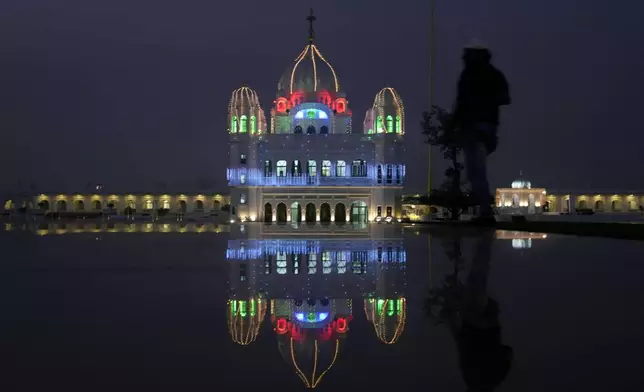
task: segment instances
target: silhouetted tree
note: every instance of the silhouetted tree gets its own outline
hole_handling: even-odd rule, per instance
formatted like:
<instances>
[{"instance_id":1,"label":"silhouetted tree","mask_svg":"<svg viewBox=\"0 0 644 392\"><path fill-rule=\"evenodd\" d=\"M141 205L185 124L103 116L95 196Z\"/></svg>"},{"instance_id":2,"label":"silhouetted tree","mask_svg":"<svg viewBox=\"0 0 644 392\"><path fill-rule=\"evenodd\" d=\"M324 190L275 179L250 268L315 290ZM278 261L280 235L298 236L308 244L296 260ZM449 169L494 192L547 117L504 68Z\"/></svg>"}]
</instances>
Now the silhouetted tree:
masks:
<instances>
[{"instance_id":1,"label":"silhouetted tree","mask_svg":"<svg viewBox=\"0 0 644 392\"><path fill-rule=\"evenodd\" d=\"M450 162L450 166L445 172L446 179L439 189L433 189L427 197L428 204L437 205L446 208L449 212L451 220L457 220L462 213L475 204L470 194L463 191L461 187L463 181L461 175L464 167L459 160L459 156L462 150L463 142L458 131L452 126L453 122L452 114L439 106L433 105L431 112L423 112L423 121L421 122L422 132L427 138L426 143L439 148L444 158Z\"/></svg>"}]
</instances>

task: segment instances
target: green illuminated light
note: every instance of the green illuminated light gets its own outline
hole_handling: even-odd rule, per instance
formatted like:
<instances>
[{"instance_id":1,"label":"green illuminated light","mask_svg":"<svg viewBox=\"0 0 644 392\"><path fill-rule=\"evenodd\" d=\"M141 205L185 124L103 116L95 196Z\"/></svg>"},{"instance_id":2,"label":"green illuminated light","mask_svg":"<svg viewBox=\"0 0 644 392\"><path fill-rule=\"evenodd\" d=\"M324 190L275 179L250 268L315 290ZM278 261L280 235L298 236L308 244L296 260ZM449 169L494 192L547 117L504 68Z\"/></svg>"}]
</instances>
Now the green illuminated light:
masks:
<instances>
[{"instance_id":1,"label":"green illuminated light","mask_svg":"<svg viewBox=\"0 0 644 392\"><path fill-rule=\"evenodd\" d=\"M241 120L240 133L246 133L247 131L247 117L246 115L242 115L240 119Z\"/></svg>"}]
</instances>

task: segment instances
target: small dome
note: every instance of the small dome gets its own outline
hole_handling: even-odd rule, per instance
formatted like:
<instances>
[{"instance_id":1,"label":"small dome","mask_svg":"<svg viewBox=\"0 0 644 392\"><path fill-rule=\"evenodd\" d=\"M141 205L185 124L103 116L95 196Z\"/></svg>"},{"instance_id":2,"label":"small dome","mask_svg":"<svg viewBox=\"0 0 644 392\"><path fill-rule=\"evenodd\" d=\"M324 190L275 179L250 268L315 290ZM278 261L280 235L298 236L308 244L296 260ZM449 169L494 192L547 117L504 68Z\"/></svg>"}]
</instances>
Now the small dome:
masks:
<instances>
[{"instance_id":1,"label":"small dome","mask_svg":"<svg viewBox=\"0 0 644 392\"><path fill-rule=\"evenodd\" d=\"M406 297L388 299L382 298L373 298L365 300L364 307L367 319L373 324L377 336L384 344L392 344L396 343L403 333L405 328L407 312L406 303Z\"/></svg>"},{"instance_id":2,"label":"small dome","mask_svg":"<svg viewBox=\"0 0 644 392\"><path fill-rule=\"evenodd\" d=\"M316 92L324 90L333 93L339 92L339 83L336 72L329 62L327 61L314 44L308 44L283 74L278 84L278 91L287 94L291 94L294 92Z\"/></svg>"},{"instance_id":3,"label":"small dome","mask_svg":"<svg viewBox=\"0 0 644 392\"><path fill-rule=\"evenodd\" d=\"M252 134L262 134L266 129L266 120L265 115L261 107L257 93L251 88L244 86L233 91L229 100L228 115L229 133L244 133L249 132Z\"/></svg>"},{"instance_id":4,"label":"small dome","mask_svg":"<svg viewBox=\"0 0 644 392\"><path fill-rule=\"evenodd\" d=\"M528 181L522 179L518 179L514 181L513 181L511 185L512 188L515 189L531 189L531 183Z\"/></svg>"},{"instance_id":5,"label":"small dome","mask_svg":"<svg viewBox=\"0 0 644 392\"><path fill-rule=\"evenodd\" d=\"M261 325L266 313L267 302L260 298L251 298L248 300L229 300L227 304L227 320L229 332L233 341L241 345L248 345L256 340Z\"/></svg>"},{"instance_id":6,"label":"small dome","mask_svg":"<svg viewBox=\"0 0 644 392\"><path fill-rule=\"evenodd\" d=\"M374 133L391 133L404 134L405 115L403 102L401 97L396 90L390 87L387 87L380 90L376 95L373 102L371 116L374 116L373 121Z\"/></svg>"}]
</instances>

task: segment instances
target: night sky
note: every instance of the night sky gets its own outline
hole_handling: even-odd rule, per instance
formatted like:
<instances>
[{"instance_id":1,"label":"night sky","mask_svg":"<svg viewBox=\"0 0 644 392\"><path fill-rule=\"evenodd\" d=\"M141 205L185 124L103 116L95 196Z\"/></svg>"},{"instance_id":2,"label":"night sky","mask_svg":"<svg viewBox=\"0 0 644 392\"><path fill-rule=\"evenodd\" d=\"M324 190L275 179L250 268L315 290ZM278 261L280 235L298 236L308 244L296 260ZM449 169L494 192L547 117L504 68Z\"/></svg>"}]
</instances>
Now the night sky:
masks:
<instances>
[{"instance_id":1,"label":"night sky","mask_svg":"<svg viewBox=\"0 0 644 392\"><path fill-rule=\"evenodd\" d=\"M0 9L0 125L2 133L0 191L35 183L39 191L84 191L88 183L101 183L115 191L146 188L154 192L154 182L165 182L170 190L195 189L196 181L211 182L215 188L226 191L225 168L227 160L226 109L231 90L245 84L257 90L267 117L280 76L306 43L308 6L313 7L318 18L315 28L318 47L336 70L354 114L354 124L360 127L375 94L386 84L397 89L405 101L407 120L407 192L421 191L426 188L427 152L418 124L428 103L429 2L405 0L263 1L163 0L3 0ZM572 0L437 0L435 97L438 105L451 106L461 65L461 47L475 37L491 46L495 64L507 74L514 103L502 112L499 151L490 159L491 186L507 186L522 170L533 185L556 190L643 190L644 153L641 94L644 89L644 53L641 49L644 27L640 20L644 6L633 1L583 2ZM436 183L443 179L443 159L435 152L433 174Z\"/></svg>"}]
</instances>

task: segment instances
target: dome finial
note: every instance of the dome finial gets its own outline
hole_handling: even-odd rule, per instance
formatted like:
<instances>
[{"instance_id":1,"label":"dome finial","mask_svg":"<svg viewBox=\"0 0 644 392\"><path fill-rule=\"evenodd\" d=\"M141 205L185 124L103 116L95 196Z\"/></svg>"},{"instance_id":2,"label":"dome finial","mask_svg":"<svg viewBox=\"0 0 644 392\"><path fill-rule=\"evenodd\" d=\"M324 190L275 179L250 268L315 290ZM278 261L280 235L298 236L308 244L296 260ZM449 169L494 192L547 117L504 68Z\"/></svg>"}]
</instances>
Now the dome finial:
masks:
<instances>
[{"instance_id":1,"label":"dome finial","mask_svg":"<svg viewBox=\"0 0 644 392\"><path fill-rule=\"evenodd\" d=\"M308 39L310 44L312 44L314 39L314 34L313 23L316 19L316 18L313 13L313 9L311 8L310 7L310 12L308 18L307 16L307 21L309 21L309 29L308 33L309 33Z\"/></svg>"}]
</instances>

